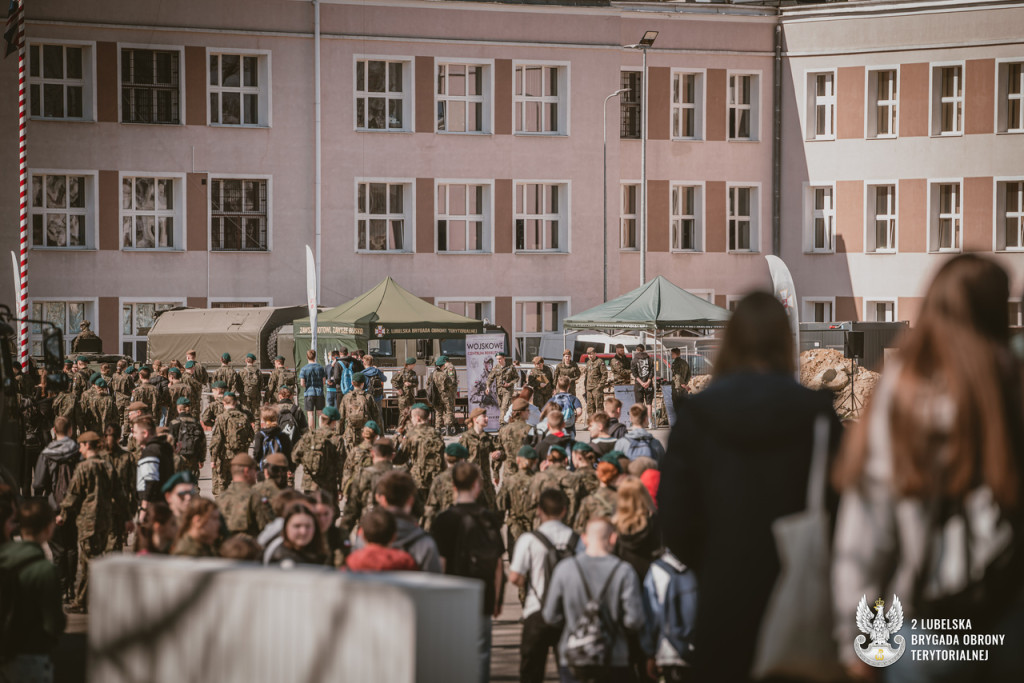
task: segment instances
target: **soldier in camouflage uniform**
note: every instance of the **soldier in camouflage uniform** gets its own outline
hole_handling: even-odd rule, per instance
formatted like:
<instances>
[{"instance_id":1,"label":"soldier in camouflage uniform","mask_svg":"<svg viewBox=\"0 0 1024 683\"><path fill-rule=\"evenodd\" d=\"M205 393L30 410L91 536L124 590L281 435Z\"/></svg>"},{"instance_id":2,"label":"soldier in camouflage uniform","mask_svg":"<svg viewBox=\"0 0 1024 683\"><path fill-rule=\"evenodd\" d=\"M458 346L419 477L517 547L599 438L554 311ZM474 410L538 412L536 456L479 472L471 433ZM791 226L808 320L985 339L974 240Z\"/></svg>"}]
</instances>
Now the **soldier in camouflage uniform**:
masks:
<instances>
[{"instance_id":1,"label":"soldier in camouflage uniform","mask_svg":"<svg viewBox=\"0 0 1024 683\"><path fill-rule=\"evenodd\" d=\"M193 368L193 376L202 388L210 383L210 376L208 372L202 364L197 361L197 352L193 349L186 351L186 361L185 365L186 369ZM194 365L189 366L190 362Z\"/></svg>"},{"instance_id":2,"label":"soldier in camouflage uniform","mask_svg":"<svg viewBox=\"0 0 1024 683\"><path fill-rule=\"evenodd\" d=\"M539 500L540 493L547 489L559 489L567 496L569 503L569 510L575 509L576 501L576 492L574 486L574 475L566 468L567 462L567 454L564 447L557 445L553 445L548 448L547 454L548 466L535 476L531 484L531 495L535 500Z\"/></svg>"},{"instance_id":3,"label":"soldier in camouflage uniform","mask_svg":"<svg viewBox=\"0 0 1024 683\"><path fill-rule=\"evenodd\" d=\"M85 351L88 350L89 342L96 340L100 339L91 329L91 322L87 320L80 321L80 332L72 341L71 350L73 354L81 350ZM88 342L83 349L83 342Z\"/></svg>"},{"instance_id":4,"label":"soldier in camouflage uniform","mask_svg":"<svg viewBox=\"0 0 1024 683\"><path fill-rule=\"evenodd\" d=\"M295 371L285 368L285 360L284 356L279 355L274 358L274 367L267 379L265 394L265 402L270 403L277 403L279 396L279 392L282 387L289 387L294 394L295 388Z\"/></svg>"},{"instance_id":5,"label":"soldier in camouflage uniform","mask_svg":"<svg viewBox=\"0 0 1024 683\"><path fill-rule=\"evenodd\" d=\"M109 535L115 518L129 519L128 508L113 466L100 456L98 449L101 438L96 432L87 432L78 437L79 448L83 459L76 467L66 493L60 504L60 512L57 518L58 525L74 519L78 533L78 554L79 562L74 604L69 611L84 613L87 605L89 562L106 552Z\"/></svg>"},{"instance_id":6,"label":"soldier in camouflage uniform","mask_svg":"<svg viewBox=\"0 0 1024 683\"><path fill-rule=\"evenodd\" d=\"M108 541L107 551L121 551L127 540L127 534L124 529L124 523L133 519L137 506L137 481L136 462L131 453L119 445L120 431L120 425L110 425L105 429L103 441L103 448L101 452L103 456L113 467L126 504L125 512L129 515L124 518L115 517Z\"/></svg>"},{"instance_id":7,"label":"soldier in camouflage uniform","mask_svg":"<svg viewBox=\"0 0 1024 683\"><path fill-rule=\"evenodd\" d=\"M576 395L576 381L581 377L581 371L577 362L573 360L571 350L567 349L563 351L562 361L556 365L553 374L553 382L557 386L558 382L561 377L567 377L569 381L568 393Z\"/></svg>"},{"instance_id":8,"label":"soldier in camouflage uniform","mask_svg":"<svg viewBox=\"0 0 1024 683\"><path fill-rule=\"evenodd\" d=\"M254 459L248 453L237 453L230 463L232 479L230 484L221 494L217 500L224 522L229 534L245 533L255 537L259 532L250 502L253 487L256 483L256 477L257 467Z\"/></svg>"},{"instance_id":9,"label":"soldier in camouflage uniform","mask_svg":"<svg viewBox=\"0 0 1024 683\"><path fill-rule=\"evenodd\" d=\"M122 359L117 362L116 370L110 382L118 414L118 424L123 426L124 424L127 407L131 401L131 395L134 389L134 380L131 374L126 371L128 365L126 360Z\"/></svg>"},{"instance_id":10,"label":"soldier in camouflage uniform","mask_svg":"<svg viewBox=\"0 0 1024 683\"><path fill-rule=\"evenodd\" d=\"M481 472L482 478L482 496L477 500L494 510L496 494L495 492L496 478L491 464L499 462L502 452L494 435L485 431L488 421L486 409L477 407L469 414L468 429L461 436L459 441L467 450L469 454L469 461L477 465Z\"/></svg>"},{"instance_id":11,"label":"soldier in camouflage uniform","mask_svg":"<svg viewBox=\"0 0 1024 683\"><path fill-rule=\"evenodd\" d=\"M240 394L242 390L241 382L237 372L230 366L231 358L230 353L224 353L221 357L221 366L216 370L212 376L213 382L222 381L226 384L226 391Z\"/></svg>"},{"instance_id":12,"label":"soldier in camouflage uniform","mask_svg":"<svg viewBox=\"0 0 1024 683\"><path fill-rule=\"evenodd\" d=\"M338 434L337 426L340 419L340 412L334 406L327 406L321 413L319 419L319 429L307 431L293 448L292 461L303 465L303 493L310 494L318 490L323 490L330 496L335 513L337 513L338 496L342 483L342 475L346 460L345 445L337 438Z\"/></svg>"},{"instance_id":13,"label":"soldier in camouflage uniform","mask_svg":"<svg viewBox=\"0 0 1024 683\"><path fill-rule=\"evenodd\" d=\"M379 424L382 422L376 404L371 395L365 391L365 379L362 373L357 372L352 375L353 390L344 395L340 403L339 410L344 426L344 438L349 449L355 448L361 438L362 428L367 421L373 421Z\"/></svg>"},{"instance_id":14,"label":"soldier in camouflage uniform","mask_svg":"<svg viewBox=\"0 0 1024 683\"><path fill-rule=\"evenodd\" d=\"M214 381L211 386L212 396L206 408L202 414L201 421L205 426L210 427L214 425L217 418L224 411L223 398L227 389L226 383L222 381Z\"/></svg>"},{"instance_id":15,"label":"soldier in camouflage uniform","mask_svg":"<svg viewBox=\"0 0 1024 683\"><path fill-rule=\"evenodd\" d=\"M207 443L202 425L192 416L189 396L182 396L177 399L175 404L176 416L169 426L171 436L175 445L175 471L189 470L195 482L199 482L199 473L206 459Z\"/></svg>"},{"instance_id":16,"label":"soldier in camouflage uniform","mask_svg":"<svg viewBox=\"0 0 1024 683\"><path fill-rule=\"evenodd\" d=\"M181 379L182 375L181 371L176 367L171 367L168 372L169 385L168 386L168 399L172 407L178 406L178 398L188 398L190 402L190 411L191 407L192 392L190 387Z\"/></svg>"},{"instance_id":17,"label":"soldier in camouflage uniform","mask_svg":"<svg viewBox=\"0 0 1024 683\"><path fill-rule=\"evenodd\" d=\"M228 392L223 396L224 412L217 417L214 425L210 443L211 462L214 496L218 495L230 482L230 461L237 452L247 452L254 438L254 434L250 419L245 413L238 409L236 404L237 398L233 392Z\"/></svg>"},{"instance_id":18,"label":"soldier in camouflage uniform","mask_svg":"<svg viewBox=\"0 0 1024 683\"><path fill-rule=\"evenodd\" d=\"M533 360L534 367L528 374L526 383L533 391L532 403L536 406L541 409L550 399L554 392L554 379L551 370L545 365L542 356L535 356Z\"/></svg>"},{"instance_id":19,"label":"soldier in camouflage uniform","mask_svg":"<svg viewBox=\"0 0 1024 683\"><path fill-rule=\"evenodd\" d=\"M360 442L352 449L348 451L344 463L341 490L346 495L356 473L372 464L372 447L377 438L383 435L382 431L375 421L368 421L363 427Z\"/></svg>"},{"instance_id":20,"label":"soldier in camouflage uniform","mask_svg":"<svg viewBox=\"0 0 1024 683\"><path fill-rule=\"evenodd\" d=\"M594 517L606 517L610 519L615 513L617 505L617 492L612 486L623 472L619 457L623 455L620 451L613 450L602 457L598 463L597 474L599 481L599 487L592 493L586 497L578 507L572 526L579 534L581 529L585 530L588 521Z\"/></svg>"},{"instance_id":21,"label":"soldier in camouflage uniform","mask_svg":"<svg viewBox=\"0 0 1024 683\"><path fill-rule=\"evenodd\" d=\"M419 381L414 368L416 363L415 357L406 357L403 369L392 376L391 382L393 388L397 393L399 417L397 428L399 433L403 433L409 417L409 411L414 402Z\"/></svg>"},{"instance_id":22,"label":"soldier in camouflage uniform","mask_svg":"<svg viewBox=\"0 0 1024 683\"><path fill-rule=\"evenodd\" d=\"M341 518L341 527L347 531L353 530L364 512L374 505L374 493L377 483L383 475L394 469L393 460L394 448L390 439L385 438L377 441L372 448L373 460L371 466L356 473L345 500L345 508Z\"/></svg>"},{"instance_id":23,"label":"soldier in camouflage uniform","mask_svg":"<svg viewBox=\"0 0 1024 683\"><path fill-rule=\"evenodd\" d=\"M599 358L595 351L594 347L588 347L585 368L585 384L587 415L588 420L594 413L603 410L604 389L607 384L607 370L603 359Z\"/></svg>"},{"instance_id":24,"label":"soldier in camouflage uniform","mask_svg":"<svg viewBox=\"0 0 1024 683\"><path fill-rule=\"evenodd\" d=\"M108 426L117 424L117 412L114 400L110 393L106 380L100 377L95 382L92 388L83 394L82 403L86 430L102 434Z\"/></svg>"},{"instance_id":25,"label":"soldier in camouflage uniform","mask_svg":"<svg viewBox=\"0 0 1024 683\"><path fill-rule=\"evenodd\" d=\"M533 468L538 456L532 446L524 445L513 455L517 465L515 471L507 472L503 478L502 484L497 494L497 508L507 515L506 522L508 533L508 551L512 554L517 538L533 528L536 507L538 500L532 496Z\"/></svg>"},{"instance_id":26,"label":"soldier in camouflage uniform","mask_svg":"<svg viewBox=\"0 0 1024 683\"><path fill-rule=\"evenodd\" d=\"M587 497L596 491L600 483L595 472L595 462L597 455L589 444L577 440L572 447L572 458L575 469L572 473L572 484L574 492L575 507L567 511L566 520L571 523L574 519L579 508Z\"/></svg>"},{"instance_id":27,"label":"soldier in camouflage uniform","mask_svg":"<svg viewBox=\"0 0 1024 683\"><path fill-rule=\"evenodd\" d=\"M454 398L452 390L457 385L450 374L445 370L446 358L440 355L435 361L435 369L427 379L431 389L430 393L432 397L431 406L435 413L435 425L438 429L442 429L449 433L454 432Z\"/></svg>"},{"instance_id":28,"label":"soldier in camouflage uniform","mask_svg":"<svg viewBox=\"0 0 1024 683\"><path fill-rule=\"evenodd\" d=\"M241 382L245 405L250 412L256 413L261 406L264 387L264 376L256 365L256 355L248 353L245 360L245 365L238 374Z\"/></svg>"},{"instance_id":29,"label":"soldier in camouflage uniform","mask_svg":"<svg viewBox=\"0 0 1024 683\"><path fill-rule=\"evenodd\" d=\"M265 526L275 519L276 515L272 509L271 502L277 494L288 488L288 481L290 470L288 460L282 453L270 453L264 461L264 469L265 479L252 487L249 499L249 515L254 522L258 531L262 531Z\"/></svg>"},{"instance_id":30,"label":"soldier in camouflage uniform","mask_svg":"<svg viewBox=\"0 0 1024 683\"><path fill-rule=\"evenodd\" d=\"M129 404L126 410L125 419L127 426L122 433L122 443L130 454L134 462L137 462L140 456L142 448L135 438L131 425L135 418L145 415L152 416L150 411L148 405L140 401L136 401Z\"/></svg>"},{"instance_id":31,"label":"soldier in camouflage uniform","mask_svg":"<svg viewBox=\"0 0 1024 683\"><path fill-rule=\"evenodd\" d=\"M505 475L515 471L517 459L516 455L524 444L533 428L525 421L529 411L529 404L524 398L516 398L511 405L512 412L509 418L509 422L498 431L498 440L502 453L502 459L505 463Z\"/></svg>"},{"instance_id":32,"label":"soldier in camouflage uniform","mask_svg":"<svg viewBox=\"0 0 1024 683\"><path fill-rule=\"evenodd\" d=\"M508 360L507 355L500 351L497 355L497 363L488 374L486 392L491 394L492 383L496 388L496 393L499 404L499 422L504 425L505 415L512 402L515 385L519 378L518 372Z\"/></svg>"},{"instance_id":33,"label":"soldier in camouflage uniform","mask_svg":"<svg viewBox=\"0 0 1024 683\"><path fill-rule=\"evenodd\" d=\"M199 422L201 415L201 404L203 393L203 383L198 380L196 370L202 367L190 360L185 362L185 370L182 376L182 383L186 385L188 389L188 397L190 400L190 415Z\"/></svg>"},{"instance_id":34,"label":"soldier in camouflage uniform","mask_svg":"<svg viewBox=\"0 0 1024 683\"><path fill-rule=\"evenodd\" d=\"M420 501L425 501L434 477L445 468L443 457L444 442L438 431L429 425L429 408L424 404L418 403L411 408L410 426L403 438L399 449L400 463L409 462L409 472L417 482Z\"/></svg>"},{"instance_id":35,"label":"soldier in camouflage uniform","mask_svg":"<svg viewBox=\"0 0 1024 683\"><path fill-rule=\"evenodd\" d=\"M78 411L78 407L73 392L68 389L57 394L52 403L52 411L54 417L62 416L68 419L71 426L70 436L80 429L77 421Z\"/></svg>"},{"instance_id":36,"label":"soldier in camouflage uniform","mask_svg":"<svg viewBox=\"0 0 1024 683\"><path fill-rule=\"evenodd\" d=\"M91 383L90 380L91 373L88 368L86 356L79 355L76 360L76 369L72 381L72 388L76 396L76 400L80 399L82 394L88 389Z\"/></svg>"},{"instance_id":37,"label":"soldier in camouflage uniform","mask_svg":"<svg viewBox=\"0 0 1024 683\"><path fill-rule=\"evenodd\" d=\"M676 410L678 405L687 395L689 391L688 384L691 378L691 369L689 364L681 355L680 348L673 348L671 351L671 375L672 381L671 390L673 405Z\"/></svg>"},{"instance_id":38,"label":"soldier in camouflage uniform","mask_svg":"<svg viewBox=\"0 0 1024 683\"><path fill-rule=\"evenodd\" d=\"M631 360L626 356L624 347L621 343L616 346L616 352L610 362L611 378L611 384L616 386L632 384L631 372L630 370Z\"/></svg>"},{"instance_id":39,"label":"soldier in camouflage uniform","mask_svg":"<svg viewBox=\"0 0 1024 683\"><path fill-rule=\"evenodd\" d=\"M148 366L142 366L139 371L139 381L132 394L132 402L136 402L140 401L146 404L150 412L155 416L159 416L158 410L160 399L158 388L149 382L151 375L151 368Z\"/></svg>"},{"instance_id":40,"label":"soldier in camouflage uniform","mask_svg":"<svg viewBox=\"0 0 1024 683\"><path fill-rule=\"evenodd\" d=\"M459 443L450 443L445 448L445 459L447 467L434 478L426 499L423 517L420 521L420 525L424 530L429 532L436 516L453 505L455 498L455 492L452 477L452 469L459 460L465 460L470 457L470 453L465 446Z\"/></svg>"}]
</instances>

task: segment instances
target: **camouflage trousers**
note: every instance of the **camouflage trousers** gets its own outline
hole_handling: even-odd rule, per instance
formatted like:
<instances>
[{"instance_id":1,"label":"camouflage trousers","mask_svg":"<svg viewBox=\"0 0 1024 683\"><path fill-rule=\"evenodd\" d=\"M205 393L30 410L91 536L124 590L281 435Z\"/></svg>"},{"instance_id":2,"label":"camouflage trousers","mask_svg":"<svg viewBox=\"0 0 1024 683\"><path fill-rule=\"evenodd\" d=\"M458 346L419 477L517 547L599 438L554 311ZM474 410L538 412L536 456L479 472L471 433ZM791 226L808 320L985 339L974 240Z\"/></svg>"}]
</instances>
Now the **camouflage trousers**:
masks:
<instances>
[{"instance_id":1,"label":"camouflage trousers","mask_svg":"<svg viewBox=\"0 0 1024 683\"><path fill-rule=\"evenodd\" d=\"M211 467L211 477L213 484L213 494L216 499L230 485L231 481L230 460L226 458L214 458Z\"/></svg>"},{"instance_id":2,"label":"camouflage trousers","mask_svg":"<svg viewBox=\"0 0 1024 683\"><path fill-rule=\"evenodd\" d=\"M499 416L501 425L505 425L505 417L510 407L513 400L514 392L509 389L503 389L499 388L497 391L497 396L499 403Z\"/></svg>"},{"instance_id":3,"label":"camouflage trousers","mask_svg":"<svg viewBox=\"0 0 1024 683\"><path fill-rule=\"evenodd\" d=\"M603 386L598 388L588 388L586 392L587 416L588 420L595 413L603 410L604 392Z\"/></svg>"},{"instance_id":4,"label":"camouflage trousers","mask_svg":"<svg viewBox=\"0 0 1024 683\"><path fill-rule=\"evenodd\" d=\"M454 414L455 402L454 397L448 396L443 396L433 405L436 415L435 422L435 426L439 428L443 425L445 427L450 427L454 425Z\"/></svg>"},{"instance_id":5,"label":"camouflage trousers","mask_svg":"<svg viewBox=\"0 0 1024 683\"><path fill-rule=\"evenodd\" d=\"M398 398L398 405L399 417L397 427L398 430L403 430L410 417L411 411L411 407L415 401L415 396L407 396L404 394L400 394Z\"/></svg>"},{"instance_id":6,"label":"camouflage trousers","mask_svg":"<svg viewBox=\"0 0 1024 683\"><path fill-rule=\"evenodd\" d=\"M107 531L99 532L94 531L92 536L83 539L80 535L78 546L78 574L75 592L75 604L83 608L87 607L89 574L89 565L91 560L98 558L106 552L108 536Z\"/></svg>"}]
</instances>

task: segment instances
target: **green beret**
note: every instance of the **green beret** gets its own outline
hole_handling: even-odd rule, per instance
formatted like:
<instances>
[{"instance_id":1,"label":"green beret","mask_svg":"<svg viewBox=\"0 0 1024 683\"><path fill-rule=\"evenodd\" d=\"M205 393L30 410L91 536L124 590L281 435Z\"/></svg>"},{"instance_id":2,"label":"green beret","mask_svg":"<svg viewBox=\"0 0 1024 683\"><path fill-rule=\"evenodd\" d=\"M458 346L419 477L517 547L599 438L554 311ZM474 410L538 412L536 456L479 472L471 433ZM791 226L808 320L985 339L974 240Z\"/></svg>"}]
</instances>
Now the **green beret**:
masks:
<instances>
[{"instance_id":1,"label":"green beret","mask_svg":"<svg viewBox=\"0 0 1024 683\"><path fill-rule=\"evenodd\" d=\"M443 364L448 362L450 360L449 359L446 355L442 355L441 357L440 355L440 360L442 363Z\"/></svg>"},{"instance_id":2,"label":"green beret","mask_svg":"<svg viewBox=\"0 0 1024 683\"><path fill-rule=\"evenodd\" d=\"M614 465L621 474L622 470L622 466L618 459L625 456L621 451L613 450L603 456L599 461Z\"/></svg>"},{"instance_id":3,"label":"green beret","mask_svg":"<svg viewBox=\"0 0 1024 683\"><path fill-rule=\"evenodd\" d=\"M556 452L560 453L563 458L568 456L565 448L559 445L551 445L548 450L549 456L551 452Z\"/></svg>"},{"instance_id":4,"label":"green beret","mask_svg":"<svg viewBox=\"0 0 1024 683\"><path fill-rule=\"evenodd\" d=\"M443 356L437 356L439 357L435 358L434 365L438 367L444 365L445 361Z\"/></svg>"},{"instance_id":5,"label":"green beret","mask_svg":"<svg viewBox=\"0 0 1024 683\"><path fill-rule=\"evenodd\" d=\"M430 406L429 406L424 403L420 402L412 405L410 410L420 410L429 411L431 410Z\"/></svg>"},{"instance_id":6,"label":"green beret","mask_svg":"<svg viewBox=\"0 0 1024 683\"><path fill-rule=\"evenodd\" d=\"M227 389L227 384L224 380L220 380L212 383L212 389Z\"/></svg>"},{"instance_id":7,"label":"green beret","mask_svg":"<svg viewBox=\"0 0 1024 683\"><path fill-rule=\"evenodd\" d=\"M365 383L365 375L361 372L357 372L352 375L352 381L355 385L355 383Z\"/></svg>"},{"instance_id":8,"label":"green beret","mask_svg":"<svg viewBox=\"0 0 1024 683\"><path fill-rule=\"evenodd\" d=\"M286 362L285 361L285 357L281 355L277 355L274 359L276 361Z\"/></svg>"},{"instance_id":9,"label":"green beret","mask_svg":"<svg viewBox=\"0 0 1024 683\"><path fill-rule=\"evenodd\" d=\"M229 362L231 361L231 357L229 353L223 353L221 357L221 360L225 362Z\"/></svg>"},{"instance_id":10,"label":"green beret","mask_svg":"<svg viewBox=\"0 0 1024 683\"><path fill-rule=\"evenodd\" d=\"M407 357L405 360L405 364L408 365L415 365L417 361L415 357Z\"/></svg>"},{"instance_id":11,"label":"green beret","mask_svg":"<svg viewBox=\"0 0 1024 683\"><path fill-rule=\"evenodd\" d=\"M363 427L372 429L378 436L383 436L383 431L377 423L377 422L370 420L364 423Z\"/></svg>"},{"instance_id":12,"label":"green beret","mask_svg":"<svg viewBox=\"0 0 1024 683\"><path fill-rule=\"evenodd\" d=\"M130 365L126 368L125 372L129 374L134 374L138 372L138 368L134 366Z\"/></svg>"},{"instance_id":13,"label":"green beret","mask_svg":"<svg viewBox=\"0 0 1024 683\"><path fill-rule=\"evenodd\" d=\"M107 388L108 384L107 384L106 380L101 377L94 382L95 386L99 387L100 388Z\"/></svg>"},{"instance_id":14,"label":"green beret","mask_svg":"<svg viewBox=\"0 0 1024 683\"><path fill-rule=\"evenodd\" d=\"M254 354L250 352L251 353L247 353L245 357L247 359L256 360L256 356Z\"/></svg>"},{"instance_id":15,"label":"green beret","mask_svg":"<svg viewBox=\"0 0 1024 683\"><path fill-rule=\"evenodd\" d=\"M538 457L536 450L531 446L527 444L522 446L519 450L517 454L517 458L521 458L529 460L536 460Z\"/></svg>"},{"instance_id":16,"label":"green beret","mask_svg":"<svg viewBox=\"0 0 1024 683\"><path fill-rule=\"evenodd\" d=\"M226 397L237 398L237 394L234 392L229 391L224 394L225 399Z\"/></svg>"},{"instance_id":17,"label":"green beret","mask_svg":"<svg viewBox=\"0 0 1024 683\"><path fill-rule=\"evenodd\" d=\"M339 411L336 407L332 406L326 406L322 411L322 415L326 417L331 421L337 421L341 419L341 416Z\"/></svg>"},{"instance_id":18,"label":"green beret","mask_svg":"<svg viewBox=\"0 0 1024 683\"><path fill-rule=\"evenodd\" d=\"M176 405L190 405L191 403L190 399L187 397L179 397L176 401Z\"/></svg>"},{"instance_id":19,"label":"green beret","mask_svg":"<svg viewBox=\"0 0 1024 683\"><path fill-rule=\"evenodd\" d=\"M587 443L578 441L574 443L572 450L575 452L577 451L584 452L593 452L592 447Z\"/></svg>"},{"instance_id":20,"label":"green beret","mask_svg":"<svg viewBox=\"0 0 1024 683\"><path fill-rule=\"evenodd\" d=\"M87 357L83 355L80 355L75 359L79 362L87 363L88 361Z\"/></svg>"},{"instance_id":21,"label":"green beret","mask_svg":"<svg viewBox=\"0 0 1024 683\"><path fill-rule=\"evenodd\" d=\"M66 366L70 366L74 365L74 361L70 358L66 358L64 361L64 365Z\"/></svg>"},{"instance_id":22,"label":"green beret","mask_svg":"<svg viewBox=\"0 0 1024 683\"><path fill-rule=\"evenodd\" d=\"M152 368L149 364L145 364L140 367L140 370L144 370L148 372L152 372Z\"/></svg>"},{"instance_id":23,"label":"green beret","mask_svg":"<svg viewBox=\"0 0 1024 683\"><path fill-rule=\"evenodd\" d=\"M181 371L179 368L175 367L171 367L168 371L169 375L174 375L180 377L181 375Z\"/></svg>"},{"instance_id":24,"label":"green beret","mask_svg":"<svg viewBox=\"0 0 1024 683\"><path fill-rule=\"evenodd\" d=\"M101 373L97 372L93 372L90 376L89 381L91 384L95 384L96 380L102 377Z\"/></svg>"},{"instance_id":25,"label":"green beret","mask_svg":"<svg viewBox=\"0 0 1024 683\"><path fill-rule=\"evenodd\" d=\"M168 479L161 488L161 492L165 494L171 492L178 484L190 484L195 485L196 483L189 471L182 471L175 474Z\"/></svg>"},{"instance_id":26,"label":"green beret","mask_svg":"<svg viewBox=\"0 0 1024 683\"><path fill-rule=\"evenodd\" d=\"M500 357L507 358L508 354L502 351L497 353L496 356Z\"/></svg>"},{"instance_id":27,"label":"green beret","mask_svg":"<svg viewBox=\"0 0 1024 683\"><path fill-rule=\"evenodd\" d=\"M188 360L185 364L185 369L189 369L195 366L196 362L192 360Z\"/></svg>"},{"instance_id":28,"label":"green beret","mask_svg":"<svg viewBox=\"0 0 1024 683\"><path fill-rule=\"evenodd\" d=\"M469 453L465 446L457 442L451 442L445 448L445 455L458 459L466 459L469 457Z\"/></svg>"}]
</instances>

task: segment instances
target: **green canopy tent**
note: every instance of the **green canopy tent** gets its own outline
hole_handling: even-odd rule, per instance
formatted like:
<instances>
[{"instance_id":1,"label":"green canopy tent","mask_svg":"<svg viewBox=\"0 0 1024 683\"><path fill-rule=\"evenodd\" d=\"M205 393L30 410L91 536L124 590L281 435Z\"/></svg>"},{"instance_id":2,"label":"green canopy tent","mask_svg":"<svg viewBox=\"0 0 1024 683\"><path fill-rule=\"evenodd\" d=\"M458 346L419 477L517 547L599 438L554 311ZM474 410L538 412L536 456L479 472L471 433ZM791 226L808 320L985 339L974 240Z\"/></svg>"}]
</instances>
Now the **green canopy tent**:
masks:
<instances>
[{"instance_id":1,"label":"green canopy tent","mask_svg":"<svg viewBox=\"0 0 1024 683\"><path fill-rule=\"evenodd\" d=\"M369 339L435 339L458 338L483 332L483 322L444 310L427 302L401 287L392 278L388 277L372 289L351 301L320 313L317 320L318 343L320 350L339 348L366 348ZM308 316L294 322L295 359L296 367L304 366L307 350L311 348L311 324Z\"/></svg>"}]
</instances>

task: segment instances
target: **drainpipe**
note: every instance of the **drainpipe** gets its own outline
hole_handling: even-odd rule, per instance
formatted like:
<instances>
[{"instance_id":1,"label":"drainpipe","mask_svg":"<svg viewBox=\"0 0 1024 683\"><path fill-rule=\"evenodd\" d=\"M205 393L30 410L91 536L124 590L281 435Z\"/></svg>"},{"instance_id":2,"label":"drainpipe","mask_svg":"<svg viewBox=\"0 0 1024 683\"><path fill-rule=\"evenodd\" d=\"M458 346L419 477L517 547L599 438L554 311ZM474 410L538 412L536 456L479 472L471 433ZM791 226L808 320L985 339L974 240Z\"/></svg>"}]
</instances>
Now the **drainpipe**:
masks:
<instances>
[{"instance_id":1,"label":"drainpipe","mask_svg":"<svg viewBox=\"0 0 1024 683\"><path fill-rule=\"evenodd\" d=\"M781 172L782 168L781 149L782 127L781 111L782 89L782 40L781 7L775 30L774 74L773 83L774 88L772 160L773 164L772 181L773 186L772 209L772 253L781 257Z\"/></svg>"},{"instance_id":2,"label":"drainpipe","mask_svg":"<svg viewBox=\"0 0 1024 683\"><path fill-rule=\"evenodd\" d=\"M317 304L321 301L322 278L321 274L322 224L322 162L321 117L320 35L320 5L319 0L312 0L314 11L314 82L315 130L315 252L316 290Z\"/></svg>"}]
</instances>

